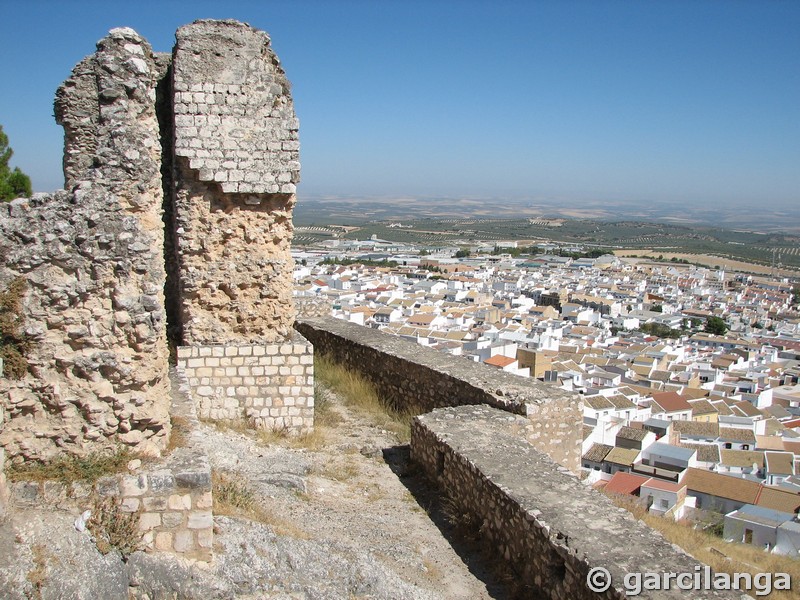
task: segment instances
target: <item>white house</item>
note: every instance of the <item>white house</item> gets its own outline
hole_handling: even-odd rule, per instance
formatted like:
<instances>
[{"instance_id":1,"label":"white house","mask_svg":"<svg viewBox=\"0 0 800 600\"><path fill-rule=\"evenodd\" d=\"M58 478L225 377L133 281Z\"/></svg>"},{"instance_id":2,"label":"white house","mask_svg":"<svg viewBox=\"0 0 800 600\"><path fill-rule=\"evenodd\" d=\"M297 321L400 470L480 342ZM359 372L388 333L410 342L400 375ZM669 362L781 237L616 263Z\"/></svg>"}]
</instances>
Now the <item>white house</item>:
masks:
<instances>
[{"instance_id":1,"label":"white house","mask_svg":"<svg viewBox=\"0 0 800 600\"><path fill-rule=\"evenodd\" d=\"M748 504L725 515L723 537L726 541L736 541L770 550L775 547L777 540L777 531L781 525L794 519L794 514Z\"/></svg>"},{"instance_id":2,"label":"white house","mask_svg":"<svg viewBox=\"0 0 800 600\"><path fill-rule=\"evenodd\" d=\"M675 520L681 520L688 508L694 508L694 497L687 497L687 488L685 484L676 483L650 478L640 487L640 497L646 500L647 506L650 513L661 516L668 515Z\"/></svg>"}]
</instances>

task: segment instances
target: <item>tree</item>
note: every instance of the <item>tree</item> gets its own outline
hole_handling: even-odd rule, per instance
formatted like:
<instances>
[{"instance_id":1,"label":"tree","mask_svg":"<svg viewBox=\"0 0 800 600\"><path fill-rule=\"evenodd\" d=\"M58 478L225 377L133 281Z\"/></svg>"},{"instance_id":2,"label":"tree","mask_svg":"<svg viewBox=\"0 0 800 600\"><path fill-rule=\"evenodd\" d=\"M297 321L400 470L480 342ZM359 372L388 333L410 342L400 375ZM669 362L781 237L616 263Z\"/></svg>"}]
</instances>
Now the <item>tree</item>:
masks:
<instances>
[{"instance_id":1,"label":"tree","mask_svg":"<svg viewBox=\"0 0 800 600\"><path fill-rule=\"evenodd\" d=\"M466 249L460 249L455 253L454 257L457 258L465 258L470 256L470 251Z\"/></svg>"},{"instance_id":2,"label":"tree","mask_svg":"<svg viewBox=\"0 0 800 600\"><path fill-rule=\"evenodd\" d=\"M706 321L704 331L713 335L724 335L728 330L728 326L722 318L715 316L710 316Z\"/></svg>"},{"instance_id":3,"label":"tree","mask_svg":"<svg viewBox=\"0 0 800 600\"><path fill-rule=\"evenodd\" d=\"M19 197L30 197L32 194L32 190L30 178L26 175L17 167L11 170L8 164L13 154L13 150L9 146L8 136L3 131L2 126L0 126L0 201L9 201Z\"/></svg>"}]
</instances>

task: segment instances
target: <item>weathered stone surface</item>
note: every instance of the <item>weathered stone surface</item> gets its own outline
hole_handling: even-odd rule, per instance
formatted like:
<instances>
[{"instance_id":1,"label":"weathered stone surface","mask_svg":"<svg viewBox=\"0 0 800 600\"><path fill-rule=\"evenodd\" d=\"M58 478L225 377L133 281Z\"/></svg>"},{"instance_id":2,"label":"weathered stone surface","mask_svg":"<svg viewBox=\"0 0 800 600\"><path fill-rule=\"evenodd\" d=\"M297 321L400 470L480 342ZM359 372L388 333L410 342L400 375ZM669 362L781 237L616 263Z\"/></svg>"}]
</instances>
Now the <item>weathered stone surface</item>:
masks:
<instances>
[{"instance_id":1,"label":"weathered stone surface","mask_svg":"<svg viewBox=\"0 0 800 600\"><path fill-rule=\"evenodd\" d=\"M271 49L269 35L238 22L201 20L180 28L176 36L174 71L175 155L188 160L189 167L203 183L219 183L222 193L263 194L294 194L299 177L299 159L298 122L294 113L289 83L277 57ZM245 196L242 200L245 205L258 206L262 199L257 196Z\"/></svg>"},{"instance_id":2,"label":"weathered stone surface","mask_svg":"<svg viewBox=\"0 0 800 600\"><path fill-rule=\"evenodd\" d=\"M166 324L168 314L175 341L191 344L270 343L284 340L293 331L291 217L299 174L297 124L288 82L266 34L235 21L199 21L178 30L174 55L154 54L148 43L130 28L114 29L97 44L97 52L81 61L57 93L54 113L65 131L64 173L67 189L0 206L0 290L20 276L29 284L24 301L24 328L36 344L29 356L30 375L17 383L0 378L0 397L5 419L0 438L10 460L47 460L62 450L77 455L122 444L156 455L164 448L169 435ZM256 374L248 374L238 388L252 387ZM299 415L290 414L288 425L305 424Z\"/></svg>"},{"instance_id":3,"label":"weathered stone surface","mask_svg":"<svg viewBox=\"0 0 800 600\"><path fill-rule=\"evenodd\" d=\"M166 66L152 54L149 44L131 29L114 29L97 44L97 53L81 61L56 95L56 118L65 128L65 179L69 191L58 191L0 207L0 289L19 276L26 280L28 289L24 301L25 329L36 344L29 355L30 375L18 382L0 381L0 395L9 419L0 433L0 442L11 459L48 459L62 451L78 454L122 444L135 445L146 452L157 453L164 447L169 432L164 299L164 278L160 134L154 104L156 86Z\"/></svg>"},{"instance_id":4,"label":"weathered stone surface","mask_svg":"<svg viewBox=\"0 0 800 600\"><path fill-rule=\"evenodd\" d=\"M184 345L236 342L273 342L289 336L293 320L291 239L293 234L291 218L299 172L298 125L287 80L266 34L234 21L199 21L178 29L173 65L176 191L175 205L176 257L181 275L180 306Z\"/></svg>"}]
</instances>

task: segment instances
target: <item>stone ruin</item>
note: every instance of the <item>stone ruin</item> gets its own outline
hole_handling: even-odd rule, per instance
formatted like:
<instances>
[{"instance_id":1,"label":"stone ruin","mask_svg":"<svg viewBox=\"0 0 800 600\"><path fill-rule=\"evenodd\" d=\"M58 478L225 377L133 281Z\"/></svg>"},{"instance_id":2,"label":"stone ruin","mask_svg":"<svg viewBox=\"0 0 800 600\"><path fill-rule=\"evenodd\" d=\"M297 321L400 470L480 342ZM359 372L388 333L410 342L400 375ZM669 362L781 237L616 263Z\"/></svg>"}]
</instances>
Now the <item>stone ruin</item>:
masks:
<instances>
[{"instance_id":1,"label":"stone ruin","mask_svg":"<svg viewBox=\"0 0 800 600\"><path fill-rule=\"evenodd\" d=\"M81 61L57 92L54 111L65 132L64 162L65 190L0 205L0 292L19 280L25 281L21 327L32 342L27 375L18 381L0 377L0 445L12 460L48 460L62 453L81 455L122 444L156 456L165 449L170 435L169 343L178 347L178 356L224 358L229 347L236 348L230 365L194 372L191 388L206 390L208 413L222 405L257 425L312 427L313 393L308 346L293 333L291 220L299 174L298 124L288 82L266 34L240 22L204 20L179 28L172 54L154 53L148 43L131 28L114 29L97 44L97 52ZM249 358L260 354L249 347L265 348L282 380L271 383ZM292 401L275 400L281 409L275 414L265 393L279 389ZM278 366L277 350L288 348L296 353Z\"/></svg>"}]
</instances>

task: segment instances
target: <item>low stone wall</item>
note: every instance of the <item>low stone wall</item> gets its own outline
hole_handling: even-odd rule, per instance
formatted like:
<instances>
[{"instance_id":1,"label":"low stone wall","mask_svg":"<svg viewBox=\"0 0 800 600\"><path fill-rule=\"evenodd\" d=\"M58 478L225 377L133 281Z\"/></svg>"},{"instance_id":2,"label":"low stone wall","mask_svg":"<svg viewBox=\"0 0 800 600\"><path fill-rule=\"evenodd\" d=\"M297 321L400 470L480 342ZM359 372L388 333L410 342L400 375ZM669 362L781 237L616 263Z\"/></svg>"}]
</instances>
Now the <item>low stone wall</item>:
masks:
<instances>
[{"instance_id":1,"label":"low stone wall","mask_svg":"<svg viewBox=\"0 0 800 600\"><path fill-rule=\"evenodd\" d=\"M184 446L173 449L168 456L154 463L142 465L140 461L133 461L127 473L101 478L94 486L78 483L67 485L56 481L38 482L19 481L11 485L11 504L15 507L54 508L78 513L91 508L96 497L117 497L121 512L139 513L139 528L142 533L142 550L167 552L193 562L211 563L213 556L213 530L211 469L207 457L199 448L196 416L185 385L181 391L173 381L172 418L181 420L180 428L186 437Z\"/></svg>"},{"instance_id":2,"label":"low stone wall","mask_svg":"<svg viewBox=\"0 0 800 600\"><path fill-rule=\"evenodd\" d=\"M526 435L532 445L574 472L579 472L583 405L580 397L530 379L520 377L468 359L439 352L389 334L330 317L298 318L294 327L313 344L316 352L331 356L333 360L359 372L373 383L386 401L397 408L422 413L438 407L479 404L486 404L527 418Z\"/></svg>"},{"instance_id":3,"label":"low stone wall","mask_svg":"<svg viewBox=\"0 0 800 600\"><path fill-rule=\"evenodd\" d=\"M256 428L283 429L296 434L313 429L314 404L313 349L311 344L295 331L286 343L274 344L194 346L178 348L178 368L187 381L195 400L199 418L213 420L246 420Z\"/></svg>"},{"instance_id":4,"label":"low stone wall","mask_svg":"<svg viewBox=\"0 0 800 600\"><path fill-rule=\"evenodd\" d=\"M491 553L507 561L536 598L583 600L600 598L621 599L626 597L624 582L626 573L694 573L699 562L678 549L623 509L616 507L606 496L582 485L576 477L531 447L515 430L526 427L525 419L483 405L440 409L415 418L412 428L411 457L458 507L459 514L465 514L465 526L473 527ZM606 593L595 593L587 587L587 575L595 567L607 569L614 584ZM672 591L645 591L642 596L650 599L683 598L687 595L673 581ZM704 591L697 598L714 599L748 598L739 593Z\"/></svg>"}]
</instances>

